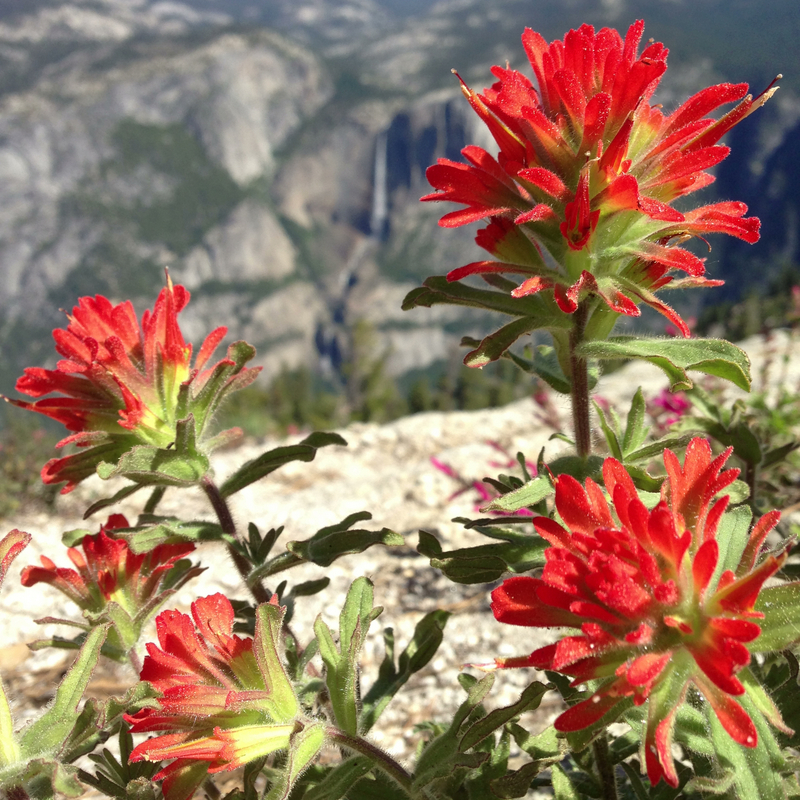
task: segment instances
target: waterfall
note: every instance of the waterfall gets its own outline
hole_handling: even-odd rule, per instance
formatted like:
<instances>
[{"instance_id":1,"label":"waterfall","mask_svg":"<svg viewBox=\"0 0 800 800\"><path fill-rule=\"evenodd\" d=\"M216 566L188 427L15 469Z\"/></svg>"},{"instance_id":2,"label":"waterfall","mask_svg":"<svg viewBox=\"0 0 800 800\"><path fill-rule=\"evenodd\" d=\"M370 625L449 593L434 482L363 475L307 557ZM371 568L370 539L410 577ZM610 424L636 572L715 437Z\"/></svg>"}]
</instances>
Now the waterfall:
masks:
<instances>
[{"instance_id":1,"label":"waterfall","mask_svg":"<svg viewBox=\"0 0 800 800\"><path fill-rule=\"evenodd\" d=\"M388 135L384 132L376 140L372 201L372 207L370 221L370 232L372 237L380 240L385 237L388 223L388 190L387 186L388 168Z\"/></svg>"}]
</instances>

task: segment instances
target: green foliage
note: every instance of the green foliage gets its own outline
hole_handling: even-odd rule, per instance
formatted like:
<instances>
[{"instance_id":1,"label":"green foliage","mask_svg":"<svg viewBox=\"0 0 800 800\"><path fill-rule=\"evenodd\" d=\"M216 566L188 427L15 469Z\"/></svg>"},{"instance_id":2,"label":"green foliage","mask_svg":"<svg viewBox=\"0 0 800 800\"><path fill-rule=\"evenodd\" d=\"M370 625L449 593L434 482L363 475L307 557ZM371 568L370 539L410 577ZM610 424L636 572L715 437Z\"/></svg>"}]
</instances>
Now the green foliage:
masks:
<instances>
[{"instance_id":1,"label":"green foliage","mask_svg":"<svg viewBox=\"0 0 800 800\"><path fill-rule=\"evenodd\" d=\"M0 431L0 517L7 516L18 510L26 500L48 504L53 503L57 488L42 485L39 475L43 464L55 455L54 447L58 439L48 428L41 427L34 421L27 418L21 419L17 413L8 414L8 425Z\"/></svg>"},{"instance_id":2,"label":"green foliage","mask_svg":"<svg viewBox=\"0 0 800 800\"><path fill-rule=\"evenodd\" d=\"M202 144L182 124L148 125L126 118L117 127L112 136L112 143L118 153L112 167L122 175L130 174L145 165L165 177L172 186L168 192L150 202L140 201L125 210L137 228L139 236L147 242L163 243L179 255L187 253L211 227L220 222L244 196L229 174L209 158Z\"/></svg>"}]
</instances>

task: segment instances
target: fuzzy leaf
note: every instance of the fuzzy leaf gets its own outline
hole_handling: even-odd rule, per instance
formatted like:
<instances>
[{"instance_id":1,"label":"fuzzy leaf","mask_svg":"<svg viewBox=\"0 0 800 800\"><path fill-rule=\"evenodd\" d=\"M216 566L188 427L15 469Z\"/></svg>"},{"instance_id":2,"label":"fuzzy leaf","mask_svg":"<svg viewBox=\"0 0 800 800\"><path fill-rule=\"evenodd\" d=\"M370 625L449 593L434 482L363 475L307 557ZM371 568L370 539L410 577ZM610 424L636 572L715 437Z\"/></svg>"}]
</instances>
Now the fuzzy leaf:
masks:
<instances>
[{"instance_id":1,"label":"fuzzy leaf","mask_svg":"<svg viewBox=\"0 0 800 800\"><path fill-rule=\"evenodd\" d=\"M18 740L23 757L30 758L55 752L67 738L75 725L78 706L98 660L109 626L107 624L90 630L78 655L59 685L53 704L35 721L23 730Z\"/></svg>"},{"instance_id":2,"label":"fuzzy leaf","mask_svg":"<svg viewBox=\"0 0 800 800\"><path fill-rule=\"evenodd\" d=\"M297 445L284 446L267 452L255 459L244 464L232 475L226 480L220 489L223 498L227 498L249 485L259 480L284 465L293 461L309 462L314 460L318 449L330 445L339 445L346 446L346 441L340 436L334 433L314 432Z\"/></svg>"},{"instance_id":3,"label":"fuzzy leaf","mask_svg":"<svg viewBox=\"0 0 800 800\"><path fill-rule=\"evenodd\" d=\"M370 772L373 767L372 761L364 756L353 756L345 760L336 766L316 785L308 789L303 795L303 800L340 800L347 794L349 789L361 778Z\"/></svg>"},{"instance_id":4,"label":"fuzzy leaf","mask_svg":"<svg viewBox=\"0 0 800 800\"><path fill-rule=\"evenodd\" d=\"M539 476L528 482L522 486L495 499L480 509L484 513L491 511L516 512L523 508L533 506L552 495L555 491L551 481L545 476Z\"/></svg>"},{"instance_id":5,"label":"fuzzy leaf","mask_svg":"<svg viewBox=\"0 0 800 800\"><path fill-rule=\"evenodd\" d=\"M531 296L520 298L514 298L508 293L476 288L460 282L448 282L445 276L432 276L425 280L422 287L412 290L403 301L402 310L409 310L416 307L429 307L442 304L467 306L500 312L515 317L535 317L543 321L541 327L551 327L570 328L571 322L566 315L554 313L539 297Z\"/></svg>"},{"instance_id":6,"label":"fuzzy leaf","mask_svg":"<svg viewBox=\"0 0 800 800\"><path fill-rule=\"evenodd\" d=\"M800 581L762 589L755 606L756 611L763 613L765 618L757 621L762 630L758 638L748 646L751 652L771 652L785 649L800 641L800 626L797 622L800 618Z\"/></svg>"},{"instance_id":7,"label":"fuzzy leaf","mask_svg":"<svg viewBox=\"0 0 800 800\"><path fill-rule=\"evenodd\" d=\"M641 387L639 387L636 392L632 400L631 407L628 413L626 428L622 444L623 451L626 455L640 447L646 439L648 431L648 427L646 424L646 405Z\"/></svg>"},{"instance_id":8,"label":"fuzzy leaf","mask_svg":"<svg viewBox=\"0 0 800 800\"><path fill-rule=\"evenodd\" d=\"M397 667L394 656L394 633L390 627L384 630L385 655L379 669L378 677L362 700L361 725L361 733L367 733L394 696L413 674L428 664L435 654L443 639L443 631L450 616L449 612L438 610L427 614L417 623L412 639L400 655Z\"/></svg>"},{"instance_id":9,"label":"fuzzy leaf","mask_svg":"<svg viewBox=\"0 0 800 800\"><path fill-rule=\"evenodd\" d=\"M499 359L520 337L535 329L544 327L540 318L530 317L522 317L511 322L484 338L477 347L465 356L463 362L467 367L480 368Z\"/></svg>"},{"instance_id":10,"label":"fuzzy leaf","mask_svg":"<svg viewBox=\"0 0 800 800\"><path fill-rule=\"evenodd\" d=\"M339 620L339 649L335 644L330 630L319 615L314 625L321 656L326 668L326 681L338 728L351 735L357 735L359 731L358 692L358 659L372 621L381 613L382 608L373 608L373 587L369 579L358 578L351 584Z\"/></svg>"},{"instance_id":11,"label":"fuzzy leaf","mask_svg":"<svg viewBox=\"0 0 800 800\"><path fill-rule=\"evenodd\" d=\"M485 715L481 704L493 685L495 675L489 674L479 681L473 681L468 690L468 696L458 709L449 728L431 741L425 748L418 759L413 789L416 793L430 785L453 776L453 774L477 768L488 759L488 753L465 753L458 748L462 737L469 725Z\"/></svg>"},{"instance_id":12,"label":"fuzzy leaf","mask_svg":"<svg viewBox=\"0 0 800 800\"><path fill-rule=\"evenodd\" d=\"M157 546L164 544L172 544L189 541L196 542L221 540L226 541L234 541L233 537L224 534L220 525L211 522L201 521L190 521L184 522L174 519L160 519L164 520L142 528L130 529L115 531L115 535L119 538L125 539L134 553L139 554L149 552Z\"/></svg>"},{"instance_id":13,"label":"fuzzy leaf","mask_svg":"<svg viewBox=\"0 0 800 800\"><path fill-rule=\"evenodd\" d=\"M274 782L264 797L264 800L286 800L289 796L294 785L298 778L320 751L325 741L325 730L323 725L318 723L310 725L291 735L286 764L283 769L278 780Z\"/></svg>"},{"instance_id":14,"label":"fuzzy leaf","mask_svg":"<svg viewBox=\"0 0 800 800\"><path fill-rule=\"evenodd\" d=\"M642 339L617 337L604 341L586 342L579 347L579 354L587 358L610 359L638 358L646 360L662 369L670 380L672 392L691 388L694 382L687 376L687 370L694 370L726 379L745 391L750 390L750 362L745 352L728 341L713 339Z\"/></svg>"},{"instance_id":15,"label":"fuzzy leaf","mask_svg":"<svg viewBox=\"0 0 800 800\"><path fill-rule=\"evenodd\" d=\"M421 531L417 551L430 559L431 566L442 571L452 582L464 584L489 583L498 579L508 572L515 573L525 572L544 565L544 552L548 543L536 534L523 534L507 531L495 537L507 540L502 543L487 544L445 552L433 535L425 531Z\"/></svg>"},{"instance_id":16,"label":"fuzzy leaf","mask_svg":"<svg viewBox=\"0 0 800 800\"><path fill-rule=\"evenodd\" d=\"M719 547L719 556L717 565L707 590L709 594L715 590L722 573L726 570L736 572L749 539L752 512L749 507L740 506L727 511L721 518L717 534L717 539ZM728 494L729 486L723 493Z\"/></svg>"},{"instance_id":17,"label":"fuzzy leaf","mask_svg":"<svg viewBox=\"0 0 800 800\"><path fill-rule=\"evenodd\" d=\"M271 719L277 722L287 722L293 720L297 714L298 705L292 685L283 663L282 630L283 611L279 606L269 603L261 603L256 610L255 634L253 642L253 652L265 684L269 689L270 697L264 701Z\"/></svg>"},{"instance_id":18,"label":"fuzzy leaf","mask_svg":"<svg viewBox=\"0 0 800 800\"><path fill-rule=\"evenodd\" d=\"M97 466L97 473L104 481L118 476L126 478L140 485L155 486L195 486L209 470L209 460L200 453L188 454L152 446L143 445L134 447L123 455L116 464L101 461Z\"/></svg>"},{"instance_id":19,"label":"fuzzy leaf","mask_svg":"<svg viewBox=\"0 0 800 800\"><path fill-rule=\"evenodd\" d=\"M124 487L112 496L107 498L103 498L90 505L88 509L84 512L83 519L87 519L95 513L111 506L115 505L145 487L143 484L132 484Z\"/></svg>"},{"instance_id":20,"label":"fuzzy leaf","mask_svg":"<svg viewBox=\"0 0 800 800\"><path fill-rule=\"evenodd\" d=\"M288 551L305 560L321 566L328 566L341 556L361 552L374 545L381 544L390 547L402 546L405 542L402 536L386 528L376 531L349 528L357 522L371 519L369 512L359 512L349 516L344 520L334 525L321 529L308 540L288 542L286 546Z\"/></svg>"},{"instance_id":21,"label":"fuzzy leaf","mask_svg":"<svg viewBox=\"0 0 800 800\"><path fill-rule=\"evenodd\" d=\"M544 684L535 680L523 691L518 701L510 706L496 709L470 726L461 738L459 748L464 751L476 746L497 730L527 711L539 708L542 696L551 689L555 687L551 684Z\"/></svg>"}]
</instances>

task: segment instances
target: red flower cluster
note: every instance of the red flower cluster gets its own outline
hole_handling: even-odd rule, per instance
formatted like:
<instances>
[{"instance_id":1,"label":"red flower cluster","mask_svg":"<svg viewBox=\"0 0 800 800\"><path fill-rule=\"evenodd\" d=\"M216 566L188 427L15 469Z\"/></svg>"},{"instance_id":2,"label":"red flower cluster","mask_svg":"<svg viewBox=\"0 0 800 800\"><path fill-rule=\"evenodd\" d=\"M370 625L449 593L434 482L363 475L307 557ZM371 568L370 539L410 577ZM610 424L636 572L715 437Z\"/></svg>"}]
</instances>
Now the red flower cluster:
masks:
<instances>
[{"instance_id":1,"label":"red flower cluster","mask_svg":"<svg viewBox=\"0 0 800 800\"><path fill-rule=\"evenodd\" d=\"M54 370L29 367L17 382L17 391L38 399L34 402L11 400L17 406L41 413L63 423L72 434L57 444L59 448L71 443L82 450L78 453L49 461L41 471L44 483L67 483L62 492L72 491L76 484L94 472L99 461L115 462L137 443L167 448L176 440L176 422L193 413L199 438L225 393L248 385L260 370L242 366L255 354L252 348L241 343L230 346L227 357L211 367L206 366L228 329L221 326L207 335L192 365L192 346L184 341L177 318L191 297L185 287L169 283L161 292L152 311L145 311L140 326L130 300L115 306L103 296L83 297L73 309L66 329L53 330L57 352L63 357Z\"/></svg>"},{"instance_id":2,"label":"red flower cluster","mask_svg":"<svg viewBox=\"0 0 800 800\"><path fill-rule=\"evenodd\" d=\"M178 561L194 551L194 544L188 543L159 545L147 553L133 554L125 540L108 536L109 532L130 527L126 518L118 513L110 516L98 534L84 536L82 543L83 554L78 548L70 547L66 552L76 569L60 568L47 556L41 555L42 566L28 566L22 572L21 583L28 587L41 583L50 584L62 592L81 608L93 612L101 612L109 602L115 602L133 618L158 594L164 580ZM179 586L204 570L195 567L183 573Z\"/></svg>"},{"instance_id":3,"label":"red flower cluster","mask_svg":"<svg viewBox=\"0 0 800 800\"><path fill-rule=\"evenodd\" d=\"M722 232L752 243L759 238L759 219L745 218L746 206L740 202L721 202L681 213L670 205L674 200L709 185L714 179L707 171L726 157L730 149L717 143L735 125L770 98L773 87L753 100L744 84L721 84L700 91L668 116L649 102L666 68L667 48L653 41L639 54L644 22L632 24L624 40L616 30L585 25L548 45L539 34L527 28L521 39L539 86L538 92L524 74L509 68L493 67L498 83L478 94L462 83L464 94L489 129L499 148L497 159L475 145L462 150L467 164L441 159L426 174L435 191L421 200L461 202L466 208L446 214L439 224L449 228L489 218L489 225L478 233L476 242L499 260L475 262L448 273L448 281L474 274L506 273L527 276L511 294L518 298L550 289L561 312L573 313L586 295L598 295L615 312L637 317L639 302L647 303L663 313L688 336L686 323L654 294L657 289L720 284L704 278L704 261L670 241ZM739 100L737 105L717 121L707 115L721 105ZM688 277L674 282L672 270L688 272Z\"/></svg>"},{"instance_id":4,"label":"red flower cluster","mask_svg":"<svg viewBox=\"0 0 800 800\"><path fill-rule=\"evenodd\" d=\"M542 516L533 521L537 532L550 543L542 578L516 577L506 581L492 593L494 615L500 622L531 627L568 627L580 629L580 635L568 636L525 657L497 660L497 667L529 666L561 672L574 677L574 686L596 678L603 682L591 696L568 709L555 722L556 729L566 732L583 729L630 702L639 706L649 701L644 747L647 772L653 786L662 778L675 787L678 783L671 748L676 713L691 684L702 693L730 736L741 745L756 746L757 732L754 723L735 698L744 694L747 686L737 676L751 662L748 647L761 633L754 607L763 584L784 563L787 554L769 555L757 564L760 547L780 516L773 510L759 520L735 557L733 569L723 569L718 531L729 497L714 498L738 476L738 470L720 471L731 450L713 459L707 440L696 438L689 443L683 468L671 450L663 454L668 477L659 503L649 511L639 498L630 477L619 462L607 458L603 470L605 486L613 502L614 516L600 488L589 478L584 489L575 479L563 474L556 479L556 508L565 526ZM776 708L769 721L783 726Z\"/></svg>"},{"instance_id":5,"label":"red flower cluster","mask_svg":"<svg viewBox=\"0 0 800 800\"><path fill-rule=\"evenodd\" d=\"M275 645L258 625L255 640L233 635L234 612L229 600L220 593L194 601L190 617L177 611L165 611L156 618L159 647L149 642L140 678L150 682L162 695L157 708L146 708L125 719L132 725L131 732L168 732L140 743L132 753L130 761L175 759L154 776L154 780L163 780L163 792L167 800L188 800L207 774L235 769L257 758L288 746L297 726L294 719L298 706L287 677L278 665ZM272 606L279 628L281 614L275 602Z\"/></svg>"}]
</instances>

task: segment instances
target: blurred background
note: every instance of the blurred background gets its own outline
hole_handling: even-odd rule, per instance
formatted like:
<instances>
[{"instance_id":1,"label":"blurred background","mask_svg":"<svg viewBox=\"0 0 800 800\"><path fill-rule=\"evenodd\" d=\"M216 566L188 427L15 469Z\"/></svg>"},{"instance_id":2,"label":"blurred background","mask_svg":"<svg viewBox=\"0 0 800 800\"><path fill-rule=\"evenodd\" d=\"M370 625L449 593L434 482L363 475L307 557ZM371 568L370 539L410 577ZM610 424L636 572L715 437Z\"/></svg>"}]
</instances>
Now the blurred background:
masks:
<instances>
[{"instance_id":1,"label":"blurred background","mask_svg":"<svg viewBox=\"0 0 800 800\"><path fill-rule=\"evenodd\" d=\"M762 220L763 239L755 247L713 236L707 264L711 275L726 279L725 288L685 294L679 306L701 332L737 338L781 322L791 304L791 287L800 281L800 14L796 0L276 0L0 0L0 392L10 393L24 366L55 364L51 333L80 295L102 293L116 301L132 298L139 313L152 304L162 284L164 267L194 295L182 319L186 335L196 341L218 324L257 346L264 377L227 414L255 434L362 419L382 420L425 409L473 408L506 402L532 389L506 362L477 372L460 369L460 336L484 333L494 321L451 307L401 312L402 297L422 280L477 258L473 228L441 230L435 222L449 207L417 202L428 189L424 169L442 155L457 160L465 143L492 144L458 88L452 67L478 90L491 83L490 67L497 62L530 71L519 38L526 25L553 39L584 22L626 29L637 17L646 19L645 33L670 47L669 68L656 96L669 112L692 93L714 82L746 80L757 94L780 72L786 76L775 98L726 137L733 149L703 200L743 199ZM22 425L23 411L7 410L5 426ZM664 333L663 319L644 317L641 324Z\"/></svg>"}]
</instances>

